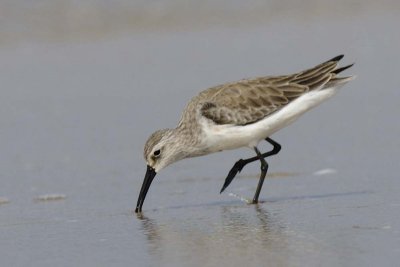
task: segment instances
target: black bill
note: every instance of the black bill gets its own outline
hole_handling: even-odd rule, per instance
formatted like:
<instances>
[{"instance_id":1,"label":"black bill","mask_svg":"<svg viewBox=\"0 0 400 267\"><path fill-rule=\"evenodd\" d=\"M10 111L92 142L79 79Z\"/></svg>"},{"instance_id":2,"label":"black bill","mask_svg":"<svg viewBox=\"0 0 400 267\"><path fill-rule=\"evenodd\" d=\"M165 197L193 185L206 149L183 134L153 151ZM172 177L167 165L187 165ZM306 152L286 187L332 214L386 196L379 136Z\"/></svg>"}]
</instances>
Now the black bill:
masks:
<instances>
[{"instance_id":1,"label":"black bill","mask_svg":"<svg viewBox=\"0 0 400 267\"><path fill-rule=\"evenodd\" d=\"M152 167L148 166L147 165L147 169L142 186L140 192L138 199L137 204L135 211L136 213L140 213L142 211L142 207L147 193L152 182L157 173L156 172Z\"/></svg>"}]
</instances>

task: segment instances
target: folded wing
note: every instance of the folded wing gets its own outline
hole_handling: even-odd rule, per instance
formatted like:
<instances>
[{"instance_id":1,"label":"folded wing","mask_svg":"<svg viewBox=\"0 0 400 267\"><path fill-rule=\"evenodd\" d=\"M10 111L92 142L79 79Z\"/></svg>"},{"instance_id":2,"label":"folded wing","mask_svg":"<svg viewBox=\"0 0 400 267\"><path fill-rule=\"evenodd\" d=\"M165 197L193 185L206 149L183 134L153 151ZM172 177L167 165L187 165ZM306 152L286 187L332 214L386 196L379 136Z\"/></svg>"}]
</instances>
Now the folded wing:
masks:
<instances>
[{"instance_id":1,"label":"folded wing","mask_svg":"<svg viewBox=\"0 0 400 267\"><path fill-rule=\"evenodd\" d=\"M256 122L260 120L283 107L300 96L312 90L322 90L326 84L333 84L342 78L335 78L338 73L352 66L351 65L337 69L337 63L343 56L341 55L312 68L295 74L284 76L263 77L243 80L234 83L230 83L211 88L203 92L200 96L204 96L205 101L201 108L201 114L212 121L217 124L225 124L244 125Z\"/></svg>"}]
</instances>

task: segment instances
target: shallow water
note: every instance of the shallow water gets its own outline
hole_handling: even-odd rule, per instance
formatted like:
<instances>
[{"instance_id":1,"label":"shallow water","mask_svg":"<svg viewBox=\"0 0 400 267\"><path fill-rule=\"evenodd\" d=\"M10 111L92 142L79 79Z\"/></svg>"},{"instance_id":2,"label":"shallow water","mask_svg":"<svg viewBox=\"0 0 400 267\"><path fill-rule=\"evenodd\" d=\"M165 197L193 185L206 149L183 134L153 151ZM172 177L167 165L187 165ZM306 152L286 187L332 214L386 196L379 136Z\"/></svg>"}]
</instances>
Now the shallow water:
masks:
<instances>
[{"instance_id":1,"label":"shallow water","mask_svg":"<svg viewBox=\"0 0 400 267\"><path fill-rule=\"evenodd\" d=\"M158 27L150 17L141 24L119 20L113 25L88 32L88 36L61 23L54 26L57 37L40 22L58 20L46 17L39 21L32 19L31 35L24 35L25 18L8 18L0 33L1 37L14 36L0 43L0 70L1 76L0 123L0 257L4 266L160 266L214 266L219 265L246 266L395 266L400 250L400 206L398 164L400 126L398 122L400 92L398 80L400 35L396 26L400 24L398 4L388 1L378 8L370 2L362 8L355 3L344 2L335 9L338 15L333 17L328 8L309 9L280 6L276 15L264 20L260 14L251 17L252 9L247 7L235 16L210 14L214 20L196 23L187 7L177 21L167 16L168 24ZM136 216L133 212L145 170L141 149L149 134L157 128L174 127L187 101L200 90L221 83L259 75L291 73L308 67L341 53L346 54L342 64L357 62L347 73L359 76L335 97L273 136L282 146L282 152L269 160L270 174L261 194L262 204L248 205L257 184L259 165L247 166L222 195L218 194L225 176L237 159L252 155L252 151L245 149L220 153L176 163L157 176L146 199L143 216ZM27 1L21 2L10 11L26 7ZM71 6L69 14L82 15ZM103 7L101 2L92 1L93 6ZM229 8L240 10L240 3ZM260 4L260 10L270 10L265 6ZM213 10L205 5L203 12Z\"/></svg>"}]
</instances>

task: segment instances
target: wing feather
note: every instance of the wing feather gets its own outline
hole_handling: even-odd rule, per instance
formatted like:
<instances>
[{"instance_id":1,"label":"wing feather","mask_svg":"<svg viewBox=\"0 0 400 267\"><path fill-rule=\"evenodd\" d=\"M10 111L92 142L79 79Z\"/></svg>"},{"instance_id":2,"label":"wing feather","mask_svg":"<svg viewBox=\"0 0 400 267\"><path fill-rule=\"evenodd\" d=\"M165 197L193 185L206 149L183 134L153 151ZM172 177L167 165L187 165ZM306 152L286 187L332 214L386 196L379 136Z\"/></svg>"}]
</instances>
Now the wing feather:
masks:
<instances>
[{"instance_id":1,"label":"wing feather","mask_svg":"<svg viewBox=\"0 0 400 267\"><path fill-rule=\"evenodd\" d=\"M200 112L203 116L217 124L225 124L244 125L253 123L260 120L283 107L300 96L312 90L321 90L329 81L337 79L336 75L341 69L336 69L338 61L343 57L339 56L312 68L292 75L282 76L263 77L251 79L247 79L214 87L202 92L197 100L202 103Z\"/></svg>"}]
</instances>

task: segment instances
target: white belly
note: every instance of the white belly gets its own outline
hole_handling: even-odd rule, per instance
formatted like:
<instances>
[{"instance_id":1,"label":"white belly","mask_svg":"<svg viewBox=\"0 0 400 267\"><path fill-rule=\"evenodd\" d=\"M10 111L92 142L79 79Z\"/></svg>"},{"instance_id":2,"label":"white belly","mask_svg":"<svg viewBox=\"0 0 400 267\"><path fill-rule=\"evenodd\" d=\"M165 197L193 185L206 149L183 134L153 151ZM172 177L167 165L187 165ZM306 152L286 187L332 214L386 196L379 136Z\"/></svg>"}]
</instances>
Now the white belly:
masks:
<instances>
[{"instance_id":1,"label":"white belly","mask_svg":"<svg viewBox=\"0 0 400 267\"><path fill-rule=\"evenodd\" d=\"M298 98L278 111L257 122L245 126L225 125L217 125L206 122L202 122L205 135L205 142L204 144L209 152L217 152L217 151L233 149L246 146L252 148L257 145L260 141L293 122L301 115L307 111L333 96L337 90L336 88L328 88L318 91L312 91Z\"/></svg>"}]
</instances>

